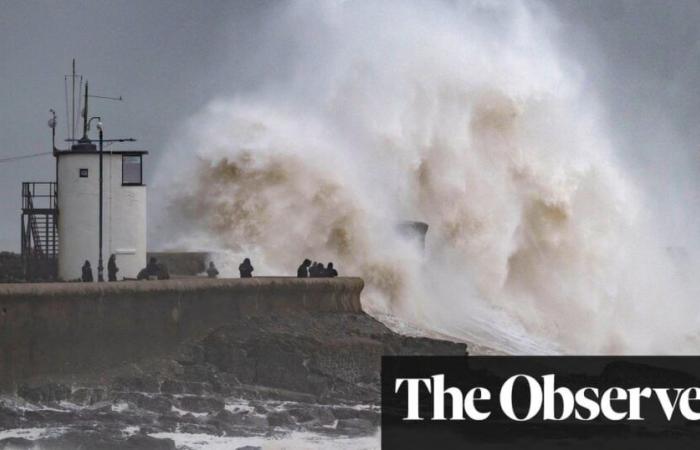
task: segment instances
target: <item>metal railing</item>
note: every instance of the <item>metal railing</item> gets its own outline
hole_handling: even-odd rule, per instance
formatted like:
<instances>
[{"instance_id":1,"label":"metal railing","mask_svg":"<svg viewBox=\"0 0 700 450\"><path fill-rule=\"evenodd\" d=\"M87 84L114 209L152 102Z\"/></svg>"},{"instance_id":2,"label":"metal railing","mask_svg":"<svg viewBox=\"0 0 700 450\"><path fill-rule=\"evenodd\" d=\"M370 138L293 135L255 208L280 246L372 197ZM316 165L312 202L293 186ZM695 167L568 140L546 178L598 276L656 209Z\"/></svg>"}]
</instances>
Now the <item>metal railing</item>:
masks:
<instances>
[{"instance_id":1,"label":"metal railing","mask_svg":"<svg viewBox=\"0 0 700 450\"><path fill-rule=\"evenodd\" d=\"M57 186L55 182L23 182L22 187L21 239L22 259L26 279L29 281L55 279L57 275L57 264L59 247L58 236L58 215Z\"/></svg>"}]
</instances>

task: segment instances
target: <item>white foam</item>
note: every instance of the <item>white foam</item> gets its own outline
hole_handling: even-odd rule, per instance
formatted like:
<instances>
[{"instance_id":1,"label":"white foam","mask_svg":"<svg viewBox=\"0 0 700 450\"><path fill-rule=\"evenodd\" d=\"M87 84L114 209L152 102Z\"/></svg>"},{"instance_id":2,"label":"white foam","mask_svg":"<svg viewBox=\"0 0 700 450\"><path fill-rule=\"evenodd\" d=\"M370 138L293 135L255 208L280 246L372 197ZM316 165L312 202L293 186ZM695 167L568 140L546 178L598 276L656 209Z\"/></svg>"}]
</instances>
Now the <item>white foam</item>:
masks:
<instances>
[{"instance_id":1,"label":"white foam","mask_svg":"<svg viewBox=\"0 0 700 450\"><path fill-rule=\"evenodd\" d=\"M173 440L177 446L186 446L194 450L204 449L209 450L228 450L246 446L260 447L265 450L284 450L306 449L310 450L331 448L341 450L374 450L380 448L380 441L378 433L372 436L356 438L340 437L332 437L306 432L293 432L279 438L255 437L222 437L203 434L169 433L156 433L149 435L158 438L168 438Z\"/></svg>"}]
</instances>

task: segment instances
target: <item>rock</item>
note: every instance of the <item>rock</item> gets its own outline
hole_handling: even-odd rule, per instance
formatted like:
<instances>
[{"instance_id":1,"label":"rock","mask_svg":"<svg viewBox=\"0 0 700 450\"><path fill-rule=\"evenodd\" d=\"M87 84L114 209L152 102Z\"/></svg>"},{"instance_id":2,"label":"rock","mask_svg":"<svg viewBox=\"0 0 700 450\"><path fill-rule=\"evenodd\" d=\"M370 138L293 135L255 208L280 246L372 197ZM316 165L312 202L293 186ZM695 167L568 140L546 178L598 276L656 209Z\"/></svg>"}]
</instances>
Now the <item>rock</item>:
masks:
<instances>
[{"instance_id":1,"label":"rock","mask_svg":"<svg viewBox=\"0 0 700 450\"><path fill-rule=\"evenodd\" d=\"M195 434L200 434L219 435L223 434L219 427L213 424L199 423L186 423L179 426L177 430L178 433Z\"/></svg>"},{"instance_id":2,"label":"rock","mask_svg":"<svg viewBox=\"0 0 700 450\"><path fill-rule=\"evenodd\" d=\"M251 414L242 414L238 416L240 420L239 424L243 426L248 428L252 428L260 430L264 430L269 427L269 423L267 417Z\"/></svg>"},{"instance_id":3,"label":"rock","mask_svg":"<svg viewBox=\"0 0 700 450\"><path fill-rule=\"evenodd\" d=\"M268 418L258 415L246 412L237 413L233 413L227 410L223 410L208 422L222 430L230 430L239 427L249 428L261 431L267 430L270 426Z\"/></svg>"},{"instance_id":4,"label":"rock","mask_svg":"<svg viewBox=\"0 0 700 450\"><path fill-rule=\"evenodd\" d=\"M32 441L22 438L18 438L14 437L0 440L0 450L10 450L33 449L34 445Z\"/></svg>"},{"instance_id":5,"label":"rock","mask_svg":"<svg viewBox=\"0 0 700 450\"><path fill-rule=\"evenodd\" d=\"M18 412L8 408L0 407L0 430L4 430L9 429L16 428L20 426L20 415Z\"/></svg>"},{"instance_id":6,"label":"rock","mask_svg":"<svg viewBox=\"0 0 700 450\"><path fill-rule=\"evenodd\" d=\"M113 384L114 390L128 392L135 392L158 393L160 390L160 384L156 378L151 376L142 376L138 377L120 377L115 380Z\"/></svg>"},{"instance_id":7,"label":"rock","mask_svg":"<svg viewBox=\"0 0 700 450\"><path fill-rule=\"evenodd\" d=\"M92 405L92 404L104 401L107 397L106 393L104 389L96 388L79 388L72 391L70 397L70 401L78 405Z\"/></svg>"},{"instance_id":8,"label":"rock","mask_svg":"<svg viewBox=\"0 0 700 450\"><path fill-rule=\"evenodd\" d=\"M301 403L318 403L318 398L313 395L280 389L261 386L242 385L232 388L231 393L245 398L252 397L260 399L260 398Z\"/></svg>"},{"instance_id":9,"label":"rock","mask_svg":"<svg viewBox=\"0 0 700 450\"><path fill-rule=\"evenodd\" d=\"M35 403L41 403L58 402L69 399L71 393L71 389L65 385L53 383L37 386L32 386L24 385L19 387L18 391L18 395L28 401Z\"/></svg>"},{"instance_id":10,"label":"rock","mask_svg":"<svg viewBox=\"0 0 700 450\"><path fill-rule=\"evenodd\" d=\"M237 415L232 412L228 410L225 409L216 414L215 418L218 420L225 422L234 422Z\"/></svg>"},{"instance_id":11,"label":"rock","mask_svg":"<svg viewBox=\"0 0 700 450\"><path fill-rule=\"evenodd\" d=\"M125 448L143 450L175 450L175 442L171 439L160 439L141 434L137 434L129 437L126 441Z\"/></svg>"},{"instance_id":12,"label":"rock","mask_svg":"<svg viewBox=\"0 0 700 450\"><path fill-rule=\"evenodd\" d=\"M262 447L256 446L242 446L244 447L239 447L235 449L237 450L262 450Z\"/></svg>"},{"instance_id":13,"label":"rock","mask_svg":"<svg viewBox=\"0 0 700 450\"><path fill-rule=\"evenodd\" d=\"M179 402L181 409L198 413L215 413L224 409L225 405L223 400L213 397L186 396L180 398Z\"/></svg>"},{"instance_id":14,"label":"rock","mask_svg":"<svg viewBox=\"0 0 700 450\"><path fill-rule=\"evenodd\" d=\"M359 418L363 419L368 420L375 426L379 426L381 419L381 415L378 410L364 409L358 409L346 407L333 407L332 411L334 415L337 419L344 419Z\"/></svg>"},{"instance_id":15,"label":"rock","mask_svg":"<svg viewBox=\"0 0 700 450\"><path fill-rule=\"evenodd\" d=\"M337 428L338 430L354 432L370 433L374 431L375 426L369 420L361 419L340 419L338 421Z\"/></svg>"},{"instance_id":16,"label":"rock","mask_svg":"<svg viewBox=\"0 0 700 450\"><path fill-rule=\"evenodd\" d=\"M77 449L106 450L115 450L123 447L124 442L123 438L117 436L95 432L82 432L70 431L62 435L50 438L42 439L35 441L36 446L40 449L62 450Z\"/></svg>"},{"instance_id":17,"label":"rock","mask_svg":"<svg viewBox=\"0 0 700 450\"><path fill-rule=\"evenodd\" d=\"M269 411L265 405L260 402L251 402L250 404L253 408L255 413L263 415L267 414Z\"/></svg>"},{"instance_id":18,"label":"rock","mask_svg":"<svg viewBox=\"0 0 700 450\"><path fill-rule=\"evenodd\" d=\"M182 394L186 392L185 383L180 381L172 380L166 380L161 383L160 392L170 394Z\"/></svg>"},{"instance_id":19,"label":"rock","mask_svg":"<svg viewBox=\"0 0 700 450\"><path fill-rule=\"evenodd\" d=\"M285 427L293 425L294 421L291 415L288 411L273 411L268 414L267 417L270 426L276 426Z\"/></svg>"},{"instance_id":20,"label":"rock","mask_svg":"<svg viewBox=\"0 0 700 450\"><path fill-rule=\"evenodd\" d=\"M299 407L290 409L289 413L297 422L302 423L316 422L322 425L327 425L331 424L335 421L335 417L329 408L312 406L307 407Z\"/></svg>"},{"instance_id":21,"label":"rock","mask_svg":"<svg viewBox=\"0 0 700 450\"><path fill-rule=\"evenodd\" d=\"M124 401L132 403L142 409L162 414L164 414L172 410L172 403L167 397L159 395L148 395L140 393L124 393L119 395L116 399L120 401Z\"/></svg>"},{"instance_id":22,"label":"rock","mask_svg":"<svg viewBox=\"0 0 700 450\"><path fill-rule=\"evenodd\" d=\"M49 426L58 425L70 424L74 422L76 418L76 413L72 411L42 410L30 411L25 412L24 417L27 422L33 425Z\"/></svg>"}]
</instances>

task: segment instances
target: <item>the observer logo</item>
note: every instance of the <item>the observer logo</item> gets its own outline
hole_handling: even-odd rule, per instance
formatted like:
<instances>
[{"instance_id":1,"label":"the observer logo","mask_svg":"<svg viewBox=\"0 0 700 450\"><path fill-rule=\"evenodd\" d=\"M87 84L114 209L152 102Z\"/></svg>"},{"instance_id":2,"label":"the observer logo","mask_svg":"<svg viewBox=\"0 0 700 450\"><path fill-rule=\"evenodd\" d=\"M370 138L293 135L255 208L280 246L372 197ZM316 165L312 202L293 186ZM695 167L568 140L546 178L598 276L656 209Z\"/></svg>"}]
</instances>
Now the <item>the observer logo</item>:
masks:
<instances>
[{"instance_id":1,"label":"the observer logo","mask_svg":"<svg viewBox=\"0 0 700 450\"><path fill-rule=\"evenodd\" d=\"M583 387L575 390L562 386L556 386L556 374L547 374L537 378L524 374L517 374L508 378L500 388L498 395L500 409L506 417L514 421L527 421L537 418L547 421L560 421L574 418L581 421L591 421L602 417L611 421L643 421L641 406L642 399L654 399L669 422L679 412L686 420L695 421L700 420L700 387L680 388L665 388L635 387L631 388L611 387L602 390L596 387ZM483 387L473 387L464 393L457 387L445 387L445 374L441 374L426 378L397 378L395 382L395 393L405 392L407 400L405 420L424 420L420 412L421 390L425 390L432 398L433 412L429 420L464 420L485 421L491 416L491 411L481 405L492 399L493 395L490 389ZM529 404L524 413L516 413L513 392L517 382L523 384L529 393ZM445 411L446 396L451 401L450 411ZM557 400L561 405L558 411L555 407Z\"/></svg>"},{"instance_id":2,"label":"the observer logo","mask_svg":"<svg viewBox=\"0 0 700 450\"><path fill-rule=\"evenodd\" d=\"M382 363L382 448L386 450L419 448L462 449L563 449L602 449L650 448L668 450L697 448L700 437L700 357L384 357Z\"/></svg>"}]
</instances>

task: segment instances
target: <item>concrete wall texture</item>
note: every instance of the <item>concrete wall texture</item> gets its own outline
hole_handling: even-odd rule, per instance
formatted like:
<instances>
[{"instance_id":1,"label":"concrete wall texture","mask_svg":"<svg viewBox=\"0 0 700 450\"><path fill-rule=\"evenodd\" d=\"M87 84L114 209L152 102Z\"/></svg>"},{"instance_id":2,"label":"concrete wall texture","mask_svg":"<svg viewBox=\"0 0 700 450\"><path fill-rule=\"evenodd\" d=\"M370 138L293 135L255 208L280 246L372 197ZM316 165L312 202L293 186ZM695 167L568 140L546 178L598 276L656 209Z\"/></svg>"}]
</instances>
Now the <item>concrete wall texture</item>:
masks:
<instances>
[{"instance_id":1,"label":"concrete wall texture","mask_svg":"<svg viewBox=\"0 0 700 450\"><path fill-rule=\"evenodd\" d=\"M201 338L235 318L288 311L318 311L361 313L360 294L365 283L359 278L307 279L262 277L249 279L178 279L159 281L136 281L112 283L86 283L0 284L0 392L12 392L21 384L50 379L65 382L78 382L84 378L99 379L111 369L150 358L173 356L183 343Z\"/></svg>"}]
</instances>

